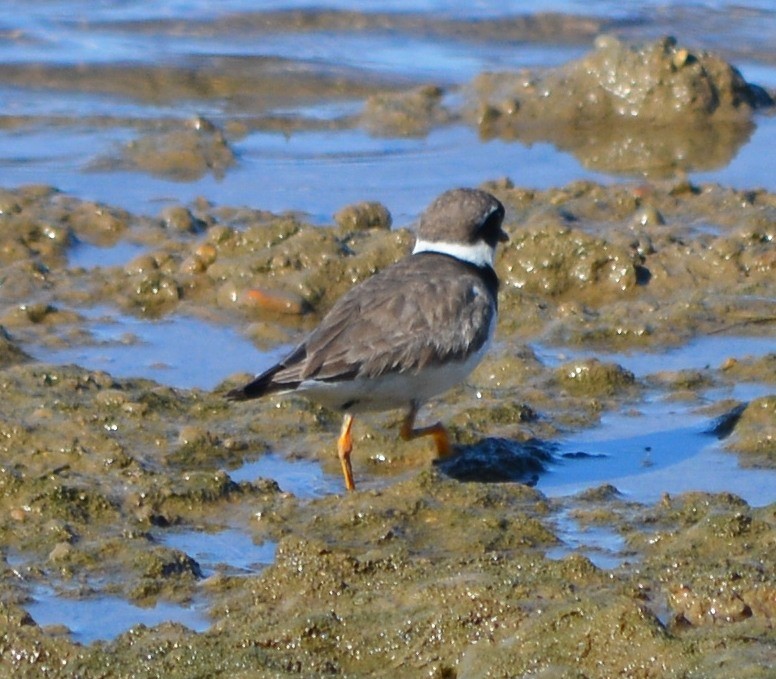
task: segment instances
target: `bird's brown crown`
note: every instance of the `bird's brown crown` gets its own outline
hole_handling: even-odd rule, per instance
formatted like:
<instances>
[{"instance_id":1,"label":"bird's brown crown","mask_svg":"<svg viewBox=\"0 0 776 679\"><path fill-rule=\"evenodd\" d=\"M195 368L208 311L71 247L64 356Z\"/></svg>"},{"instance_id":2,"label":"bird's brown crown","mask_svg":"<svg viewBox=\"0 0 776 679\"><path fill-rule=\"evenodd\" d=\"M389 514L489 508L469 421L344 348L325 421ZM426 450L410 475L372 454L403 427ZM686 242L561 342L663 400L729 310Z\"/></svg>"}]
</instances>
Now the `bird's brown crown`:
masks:
<instances>
[{"instance_id":1,"label":"bird's brown crown","mask_svg":"<svg viewBox=\"0 0 776 679\"><path fill-rule=\"evenodd\" d=\"M482 190L466 188L457 188L445 192L435 199L422 214L418 231L417 239L430 243L438 242L472 244L482 240L492 247L508 239L501 227L504 217L504 207L494 196Z\"/></svg>"}]
</instances>

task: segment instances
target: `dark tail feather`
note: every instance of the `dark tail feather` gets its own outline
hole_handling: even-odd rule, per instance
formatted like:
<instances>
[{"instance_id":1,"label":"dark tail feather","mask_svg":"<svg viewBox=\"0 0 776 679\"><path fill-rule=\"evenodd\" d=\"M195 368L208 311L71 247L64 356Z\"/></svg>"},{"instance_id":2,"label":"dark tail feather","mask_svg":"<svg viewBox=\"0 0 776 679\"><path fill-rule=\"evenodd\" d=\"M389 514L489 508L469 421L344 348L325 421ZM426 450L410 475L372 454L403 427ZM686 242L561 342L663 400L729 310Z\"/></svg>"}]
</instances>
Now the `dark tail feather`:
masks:
<instances>
[{"instance_id":1,"label":"dark tail feather","mask_svg":"<svg viewBox=\"0 0 776 679\"><path fill-rule=\"evenodd\" d=\"M230 390L225 396L228 400L235 401L241 401L253 399L261 397L267 394L293 387L293 385L280 385L273 383L273 376L285 367L279 364L266 371L244 386Z\"/></svg>"},{"instance_id":2,"label":"dark tail feather","mask_svg":"<svg viewBox=\"0 0 776 679\"><path fill-rule=\"evenodd\" d=\"M306 352L305 344L301 343L286 358L261 374L244 386L230 390L226 395L227 400L238 401L243 401L258 398L268 394L285 391L290 391L299 386L300 381L291 381L275 382L274 378L276 374L282 371L304 359Z\"/></svg>"}]
</instances>

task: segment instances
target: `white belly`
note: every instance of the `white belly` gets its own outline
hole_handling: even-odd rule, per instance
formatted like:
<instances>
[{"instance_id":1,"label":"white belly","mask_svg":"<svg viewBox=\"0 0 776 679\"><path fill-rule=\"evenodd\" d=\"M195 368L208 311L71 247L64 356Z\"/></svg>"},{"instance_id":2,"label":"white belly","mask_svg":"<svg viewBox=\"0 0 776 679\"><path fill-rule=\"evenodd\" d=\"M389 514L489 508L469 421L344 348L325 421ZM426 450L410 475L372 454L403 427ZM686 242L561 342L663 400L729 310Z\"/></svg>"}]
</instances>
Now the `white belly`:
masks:
<instances>
[{"instance_id":1,"label":"white belly","mask_svg":"<svg viewBox=\"0 0 776 679\"><path fill-rule=\"evenodd\" d=\"M412 400L420 404L462 382L480 362L488 348L490 340L476 352L463 361L451 363L441 366L428 367L417 373L394 373L370 379L360 378L344 382L329 383L312 380L303 382L295 391L325 406L354 413L369 411L381 411L407 407Z\"/></svg>"}]
</instances>

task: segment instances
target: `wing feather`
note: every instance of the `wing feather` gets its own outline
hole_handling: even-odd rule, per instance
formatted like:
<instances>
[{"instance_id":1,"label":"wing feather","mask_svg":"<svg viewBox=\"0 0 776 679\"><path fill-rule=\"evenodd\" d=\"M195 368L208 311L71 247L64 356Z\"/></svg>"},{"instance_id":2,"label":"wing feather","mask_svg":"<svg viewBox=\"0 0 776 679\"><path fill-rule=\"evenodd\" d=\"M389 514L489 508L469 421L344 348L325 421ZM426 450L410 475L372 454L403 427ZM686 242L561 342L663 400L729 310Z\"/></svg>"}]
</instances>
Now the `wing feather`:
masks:
<instances>
[{"instance_id":1,"label":"wing feather","mask_svg":"<svg viewBox=\"0 0 776 679\"><path fill-rule=\"evenodd\" d=\"M487 270L485 279L479 270L445 255L429 252L414 255L390 266L351 290L338 300L316 329L281 361L243 387L229 392L227 397L237 400L257 398L270 393L295 389L306 380L334 381L358 377L368 378L387 373L412 372L450 360L464 360L487 342L496 311L497 280L492 270Z\"/></svg>"},{"instance_id":2,"label":"wing feather","mask_svg":"<svg viewBox=\"0 0 776 679\"><path fill-rule=\"evenodd\" d=\"M304 359L277 372L273 378L280 381L335 380L359 376L368 377L391 372L414 372L424 367L449 360L464 360L469 353L477 350L487 341L495 309L495 301L491 292L477 273L446 256L427 253L422 256L434 259L434 268L418 267L412 259L403 260L377 274L342 297L304 343Z\"/></svg>"}]
</instances>

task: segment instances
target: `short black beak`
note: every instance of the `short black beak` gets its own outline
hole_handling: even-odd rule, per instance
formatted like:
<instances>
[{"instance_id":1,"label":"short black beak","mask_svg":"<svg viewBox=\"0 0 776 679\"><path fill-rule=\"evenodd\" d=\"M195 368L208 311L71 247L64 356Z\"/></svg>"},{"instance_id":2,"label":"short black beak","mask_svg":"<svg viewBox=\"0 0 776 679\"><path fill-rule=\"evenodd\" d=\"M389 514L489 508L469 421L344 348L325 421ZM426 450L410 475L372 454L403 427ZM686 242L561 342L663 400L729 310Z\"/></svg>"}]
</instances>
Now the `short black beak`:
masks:
<instances>
[{"instance_id":1,"label":"short black beak","mask_svg":"<svg viewBox=\"0 0 776 679\"><path fill-rule=\"evenodd\" d=\"M507 233L502 229L499 231L498 240L500 242L505 242L509 241L509 237Z\"/></svg>"}]
</instances>

